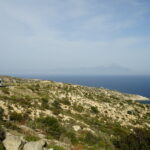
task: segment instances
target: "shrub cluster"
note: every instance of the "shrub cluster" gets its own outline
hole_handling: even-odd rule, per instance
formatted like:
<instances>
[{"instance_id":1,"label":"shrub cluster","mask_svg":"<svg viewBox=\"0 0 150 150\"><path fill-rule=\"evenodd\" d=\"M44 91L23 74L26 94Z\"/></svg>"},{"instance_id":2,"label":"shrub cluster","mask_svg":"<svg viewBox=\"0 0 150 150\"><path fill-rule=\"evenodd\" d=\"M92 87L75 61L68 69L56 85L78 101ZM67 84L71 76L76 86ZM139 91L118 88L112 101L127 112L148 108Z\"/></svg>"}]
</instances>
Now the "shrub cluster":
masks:
<instances>
[{"instance_id":1,"label":"shrub cluster","mask_svg":"<svg viewBox=\"0 0 150 150\"><path fill-rule=\"evenodd\" d=\"M44 131L52 136L57 139L59 139L59 138L64 131L63 127L61 125L56 118L47 116L48 117L43 118L45 117L37 119L38 124L39 122L39 127L43 129L44 129Z\"/></svg>"},{"instance_id":2,"label":"shrub cluster","mask_svg":"<svg viewBox=\"0 0 150 150\"><path fill-rule=\"evenodd\" d=\"M40 140L40 138L36 136L28 135L29 136L25 136L24 139L29 142L32 141L36 141Z\"/></svg>"},{"instance_id":3,"label":"shrub cluster","mask_svg":"<svg viewBox=\"0 0 150 150\"><path fill-rule=\"evenodd\" d=\"M96 114L99 113L98 108L95 106L91 106L91 111Z\"/></svg>"},{"instance_id":4,"label":"shrub cluster","mask_svg":"<svg viewBox=\"0 0 150 150\"><path fill-rule=\"evenodd\" d=\"M10 94L9 89L5 87L2 87L1 89L4 94Z\"/></svg>"},{"instance_id":5,"label":"shrub cluster","mask_svg":"<svg viewBox=\"0 0 150 150\"><path fill-rule=\"evenodd\" d=\"M0 142L0 150L6 150L3 144L3 143Z\"/></svg>"},{"instance_id":6,"label":"shrub cluster","mask_svg":"<svg viewBox=\"0 0 150 150\"><path fill-rule=\"evenodd\" d=\"M67 105L71 105L71 102L67 99L63 98L61 101L62 104Z\"/></svg>"},{"instance_id":7,"label":"shrub cluster","mask_svg":"<svg viewBox=\"0 0 150 150\"><path fill-rule=\"evenodd\" d=\"M61 105L59 101L60 100L55 100L52 104L52 110L55 115L59 115L60 114L62 110Z\"/></svg>"},{"instance_id":8,"label":"shrub cluster","mask_svg":"<svg viewBox=\"0 0 150 150\"><path fill-rule=\"evenodd\" d=\"M0 142L2 142L5 138L5 134L4 130L0 127Z\"/></svg>"},{"instance_id":9,"label":"shrub cluster","mask_svg":"<svg viewBox=\"0 0 150 150\"><path fill-rule=\"evenodd\" d=\"M73 104L73 109L79 112L80 113L84 111L84 110L83 106L80 105L76 103Z\"/></svg>"},{"instance_id":10,"label":"shrub cluster","mask_svg":"<svg viewBox=\"0 0 150 150\"><path fill-rule=\"evenodd\" d=\"M3 129L1 127L0 130L0 150L5 150L5 148L2 142L5 138L5 133Z\"/></svg>"},{"instance_id":11,"label":"shrub cluster","mask_svg":"<svg viewBox=\"0 0 150 150\"><path fill-rule=\"evenodd\" d=\"M41 107L44 111L44 109L49 109L50 108L49 103L49 102L48 98L42 98L41 100L42 104Z\"/></svg>"},{"instance_id":12,"label":"shrub cluster","mask_svg":"<svg viewBox=\"0 0 150 150\"><path fill-rule=\"evenodd\" d=\"M11 112L9 115L10 117L10 121L20 122L24 122L28 120L29 118L28 114L27 113L23 114L15 112Z\"/></svg>"},{"instance_id":13,"label":"shrub cluster","mask_svg":"<svg viewBox=\"0 0 150 150\"><path fill-rule=\"evenodd\" d=\"M127 135L121 136L120 139L119 139L115 141L114 140L114 144L116 147L117 148L121 150L150 150L150 130L143 129L137 128L136 127L133 132Z\"/></svg>"},{"instance_id":14,"label":"shrub cluster","mask_svg":"<svg viewBox=\"0 0 150 150\"><path fill-rule=\"evenodd\" d=\"M0 107L0 121L4 120L3 119L4 110Z\"/></svg>"}]
</instances>

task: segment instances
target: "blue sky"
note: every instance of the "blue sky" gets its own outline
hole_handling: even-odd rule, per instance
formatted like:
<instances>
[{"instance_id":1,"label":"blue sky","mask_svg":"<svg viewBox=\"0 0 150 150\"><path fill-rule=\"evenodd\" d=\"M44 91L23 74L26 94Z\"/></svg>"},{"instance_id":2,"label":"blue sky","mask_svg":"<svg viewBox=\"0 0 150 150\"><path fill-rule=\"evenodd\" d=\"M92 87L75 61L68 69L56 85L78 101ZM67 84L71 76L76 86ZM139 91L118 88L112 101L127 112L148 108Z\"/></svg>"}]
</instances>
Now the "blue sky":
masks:
<instances>
[{"instance_id":1,"label":"blue sky","mask_svg":"<svg viewBox=\"0 0 150 150\"><path fill-rule=\"evenodd\" d=\"M0 64L0 74L85 74L136 74L140 75L143 74L150 75L150 4L150 0L12 0L0 0L0 51L1 55Z\"/></svg>"}]
</instances>

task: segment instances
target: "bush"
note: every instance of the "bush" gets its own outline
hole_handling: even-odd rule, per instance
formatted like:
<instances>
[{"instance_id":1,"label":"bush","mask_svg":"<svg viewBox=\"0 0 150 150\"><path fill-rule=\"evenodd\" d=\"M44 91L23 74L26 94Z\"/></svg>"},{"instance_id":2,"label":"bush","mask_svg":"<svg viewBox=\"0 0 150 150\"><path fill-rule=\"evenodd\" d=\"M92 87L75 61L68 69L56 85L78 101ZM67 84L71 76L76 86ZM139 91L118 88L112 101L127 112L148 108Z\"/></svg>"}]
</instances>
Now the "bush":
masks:
<instances>
[{"instance_id":1,"label":"bush","mask_svg":"<svg viewBox=\"0 0 150 150\"><path fill-rule=\"evenodd\" d=\"M56 100L52 103L53 104L51 105L57 109L61 109L61 106L59 101L57 100Z\"/></svg>"},{"instance_id":2,"label":"bush","mask_svg":"<svg viewBox=\"0 0 150 150\"><path fill-rule=\"evenodd\" d=\"M61 125L56 118L47 116L48 117L42 118L40 118L37 120L40 124L40 126L43 130L44 128L44 131L52 136L57 139L59 139L60 135L64 132L64 130Z\"/></svg>"},{"instance_id":3,"label":"bush","mask_svg":"<svg viewBox=\"0 0 150 150\"><path fill-rule=\"evenodd\" d=\"M10 113L10 121L24 121L25 119L23 115L19 113L15 112L11 112L13 113Z\"/></svg>"},{"instance_id":4,"label":"bush","mask_svg":"<svg viewBox=\"0 0 150 150\"><path fill-rule=\"evenodd\" d=\"M95 106L91 106L91 111L96 114L99 113L98 108Z\"/></svg>"},{"instance_id":5,"label":"bush","mask_svg":"<svg viewBox=\"0 0 150 150\"><path fill-rule=\"evenodd\" d=\"M0 142L0 150L6 150L2 142Z\"/></svg>"},{"instance_id":6,"label":"bush","mask_svg":"<svg viewBox=\"0 0 150 150\"><path fill-rule=\"evenodd\" d=\"M18 127L11 122L3 122L5 127L12 130L17 130L15 131L21 132L21 128Z\"/></svg>"},{"instance_id":7,"label":"bush","mask_svg":"<svg viewBox=\"0 0 150 150\"><path fill-rule=\"evenodd\" d=\"M4 94L10 94L9 89L5 87L2 87L1 89Z\"/></svg>"},{"instance_id":8,"label":"bush","mask_svg":"<svg viewBox=\"0 0 150 150\"><path fill-rule=\"evenodd\" d=\"M84 142L87 143L87 144L92 146L93 145L97 144L99 141L98 137L91 133L92 132L87 132L84 138Z\"/></svg>"},{"instance_id":9,"label":"bush","mask_svg":"<svg viewBox=\"0 0 150 150\"><path fill-rule=\"evenodd\" d=\"M0 130L0 142L2 142L5 138L5 133L3 129L1 127Z\"/></svg>"},{"instance_id":10,"label":"bush","mask_svg":"<svg viewBox=\"0 0 150 150\"><path fill-rule=\"evenodd\" d=\"M65 105L71 105L70 101L68 99L65 99L61 100L61 104L62 103Z\"/></svg>"},{"instance_id":11,"label":"bush","mask_svg":"<svg viewBox=\"0 0 150 150\"><path fill-rule=\"evenodd\" d=\"M0 120L3 120L3 117L4 111L0 106Z\"/></svg>"},{"instance_id":12,"label":"bush","mask_svg":"<svg viewBox=\"0 0 150 150\"><path fill-rule=\"evenodd\" d=\"M134 132L133 132L128 135L120 137L120 139L119 139L115 141L114 140L114 144L116 147L117 148L121 150L150 150L150 130L136 128L135 130L134 128Z\"/></svg>"},{"instance_id":13,"label":"bush","mask_svg":"<svg viewBox=\"0 0 150 150\"><path fill-rule=\"evenodd\" d=\"M72 144L77 144L78 142L78 140L77 140L75 132L71 131L68 131L65 133L66 135L70 140Z\"/></svg>"},{"instance_id":14,"label":"bush","mask_svg":"<svg viewBox=\"0 0 150 150\"><path fill-rule=\"evenodd\" d=\"M60 114L61 110L62 110L60 102L57 100L55 100L52 104L53 108L52 109L53 113L56 115Z\"/></svg>"},{"instance_id":15,"label":"bush","mask_svg":"<svg viewBox=\"0 0 150 150\"><path fill-rule=\"evenodd\" d=\"M29 142L32 141L36 141L40 140L40 138L36 136L34 136L28 135L30 136L25 136L24 139Z\"/></svg>"}]
</instances>

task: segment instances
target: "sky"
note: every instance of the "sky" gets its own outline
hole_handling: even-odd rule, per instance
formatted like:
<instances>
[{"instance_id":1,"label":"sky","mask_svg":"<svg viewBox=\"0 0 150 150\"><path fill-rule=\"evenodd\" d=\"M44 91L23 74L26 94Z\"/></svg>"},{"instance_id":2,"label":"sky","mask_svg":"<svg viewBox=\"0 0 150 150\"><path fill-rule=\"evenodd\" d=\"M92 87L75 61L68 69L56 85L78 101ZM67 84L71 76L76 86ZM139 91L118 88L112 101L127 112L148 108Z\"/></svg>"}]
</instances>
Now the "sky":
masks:
<instances>
[{"instance_id":1,"label":"sky","mask_svg":"<svg viewBox=\"0 0 150 150\"><path fill-rule=\"evenodd\" d=\"M0 74L10 75L11 74L87 74L102 75L100 74L115 75L150 75L150 0L12 0L0 0Z\"/></svg>"}]
</instances>

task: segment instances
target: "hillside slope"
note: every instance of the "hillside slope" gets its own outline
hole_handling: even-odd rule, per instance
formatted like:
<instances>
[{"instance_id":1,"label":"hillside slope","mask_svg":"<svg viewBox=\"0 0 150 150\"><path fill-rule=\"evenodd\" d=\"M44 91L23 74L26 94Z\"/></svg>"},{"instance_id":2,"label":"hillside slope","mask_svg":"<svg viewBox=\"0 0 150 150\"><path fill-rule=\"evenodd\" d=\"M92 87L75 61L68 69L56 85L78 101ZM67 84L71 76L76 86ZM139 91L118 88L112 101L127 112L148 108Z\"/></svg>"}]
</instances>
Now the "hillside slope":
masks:
<instances>
[{"instance_id":1,"label":"hillside slope","mask_svg":"<svg viewBox=\"0 0 150 150\"><path fill-rule=\"evenodd\" d=\"M100 148L104 150L116 150L114 142L123 135L130 134L134 128L143 128L149 130L150 128L150 106L137 103L133 100L141 100L148 99L141 96L121 93L119 92L101 88L94 88L76 85L62 83L50 81L33 79L22 79L11 77L1 76L1 78L7 86L0 88L0 113L2 113L1 124L5 131L19 136L22 135L27 140L34 140L45 139L50 147L51 145L54 149L58 149L61 147L53 147L53 145L58 145L67 149L77 150L84 149L91 149L96 150Z\"/></svg>"}]
</instances>

